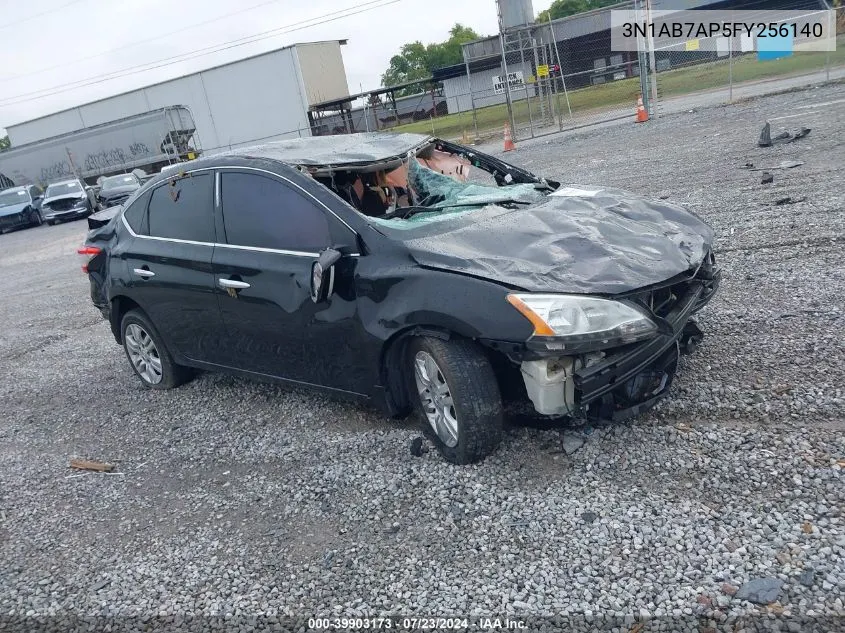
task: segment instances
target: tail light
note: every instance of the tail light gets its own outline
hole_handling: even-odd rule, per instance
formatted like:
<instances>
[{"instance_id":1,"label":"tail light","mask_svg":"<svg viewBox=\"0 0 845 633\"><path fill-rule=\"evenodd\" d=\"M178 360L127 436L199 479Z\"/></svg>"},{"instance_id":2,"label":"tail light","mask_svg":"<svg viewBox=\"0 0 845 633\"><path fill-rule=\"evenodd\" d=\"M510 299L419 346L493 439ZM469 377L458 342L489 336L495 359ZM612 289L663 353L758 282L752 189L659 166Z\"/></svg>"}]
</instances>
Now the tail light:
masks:
<instances>
[{"instance_id":1,"label":"tail light","mask_svg":"<svg viewBox=\"0 0 845 633\"><path fill-rule=\"evenodd\" d=\"M99 248L94 246L84 245L77 250L76 252L84 258L85 262L82 266L82 270L84 273L88 273L88 265L95 256L99 255L103 250Z\"/></svg>"}]
</instances>

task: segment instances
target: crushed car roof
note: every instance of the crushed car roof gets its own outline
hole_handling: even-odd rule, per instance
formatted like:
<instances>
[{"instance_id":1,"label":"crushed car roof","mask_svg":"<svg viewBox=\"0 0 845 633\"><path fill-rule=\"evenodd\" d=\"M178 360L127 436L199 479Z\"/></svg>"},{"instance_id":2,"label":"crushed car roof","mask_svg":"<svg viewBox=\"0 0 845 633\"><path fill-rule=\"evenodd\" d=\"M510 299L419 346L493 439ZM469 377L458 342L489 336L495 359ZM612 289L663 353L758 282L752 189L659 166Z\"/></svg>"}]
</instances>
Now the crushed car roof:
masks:
<instances>
[{"instance_id":1,"label":"crushed car roof","mask_svg":"<svg viewBox=\"0 0 845 633\"><path fill-rule=\"evenodd\" d=\"M298 166L346 166L365 165L387 161L399 157L403 157L408 153L435 140L431 137L422 134L402 133L371 132L341 135L308 137L277 141L253 146L240 148L217 154L207 156L207 158L218 158L222 156L235 156L270 159Z\"/></svg>"}]
</instances>

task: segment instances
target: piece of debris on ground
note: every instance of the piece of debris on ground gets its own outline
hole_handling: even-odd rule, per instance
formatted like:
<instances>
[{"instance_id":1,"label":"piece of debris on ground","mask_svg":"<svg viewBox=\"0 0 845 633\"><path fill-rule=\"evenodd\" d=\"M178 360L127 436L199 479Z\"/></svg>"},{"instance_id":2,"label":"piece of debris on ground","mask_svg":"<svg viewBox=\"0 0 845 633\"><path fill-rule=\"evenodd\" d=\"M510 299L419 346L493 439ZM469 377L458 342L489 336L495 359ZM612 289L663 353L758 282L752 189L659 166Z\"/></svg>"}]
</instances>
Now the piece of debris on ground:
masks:
<instances>
[{"instance_id":1,"label":"piece of debris on ground","mask_svg":"<svg viewBox=\"0 0 845 633\"><path fill-rule=\"evenodd\" d=\"M763 147L769 147L775 144L788 143L793 142L808 135L812 129L803 126L794 134L784 130L772 138L771 134L771 124L767 121L762 130L758 142L758 146Z\"/></svg>"},{"instance_id":2,"label":"piece of debris on ground","mask_svg":"<svg viewBox=\"0 0 845 633\"><path fill-rule=\"evenodd\" d=\"M115 465L110 463L96 461L83 459L71 459L70 463L70 467L74 469L101 472L111 472L115 470Z\"/></svg>"}]
</instances>

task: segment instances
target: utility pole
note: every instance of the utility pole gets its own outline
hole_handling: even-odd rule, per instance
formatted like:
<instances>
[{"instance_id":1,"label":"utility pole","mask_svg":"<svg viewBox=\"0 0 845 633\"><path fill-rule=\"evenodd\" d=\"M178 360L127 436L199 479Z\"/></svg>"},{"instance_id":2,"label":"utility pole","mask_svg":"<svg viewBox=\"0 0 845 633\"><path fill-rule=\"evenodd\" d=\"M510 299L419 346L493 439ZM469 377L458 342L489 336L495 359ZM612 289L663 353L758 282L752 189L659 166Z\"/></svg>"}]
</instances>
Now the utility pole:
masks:
<instances>
[{"instance_id":1,"label":"utility pole","mask_svg":"<svg viewBox=\"0 0 845 633\"><path fill-rule=\"evenodd\" d=\"M505 44L504 25L504 18L501 4L504 0L496 0L499 30L499 35L502 58L502 68L504 75L504 86L509 122L512 134L516 133L514 124L513 109L510 91L510 84L508 76L508 71Z\"/></svg>"}]
</instances>

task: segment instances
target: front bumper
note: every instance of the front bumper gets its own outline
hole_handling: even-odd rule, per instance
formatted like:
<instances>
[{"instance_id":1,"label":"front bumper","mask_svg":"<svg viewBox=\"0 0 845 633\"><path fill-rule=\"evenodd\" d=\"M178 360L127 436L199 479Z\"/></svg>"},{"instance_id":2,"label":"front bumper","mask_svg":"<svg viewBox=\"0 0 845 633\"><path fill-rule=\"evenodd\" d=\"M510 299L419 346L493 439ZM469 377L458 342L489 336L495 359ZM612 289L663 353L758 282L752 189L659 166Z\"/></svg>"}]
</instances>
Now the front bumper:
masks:
<instances>
[{"instance_id":1,"label":"front bumper","mask_svg":"<svg viewBox=\"0 0 845 633\"><path fill-rule=\"evenodd\" d=\"M625 348L589 366L578 369L574 374L577 402L581 413L588 417L619 421L641 413L652 406L669 391L677 366L682 344L686 345L688 339L699 340L702 334L690 317L712 297L718 284L718 278L715 285L702 282L694 282L665 318L659 322L660 331L654 338Z\"/></svg>"},{"instance_id":2,"label":"front bumper","mask_svg":"<svg viewBox=\"0 0 845 633\"><path fill-rule=\"evenodd\" d=\"M676 371L680 352L693 350L704 335L691 317L712 299L720 284L721 272L714 265L696 272L694 277L676 281L661 288L634 293L627 298L649 309L658 329L657 335L647 340L619 347L589 352L571 352L565 357L560 351L544 350L537 346L482 340L489 347L504 354L520 367L527 394L538 412L545 415L568 415L580 418L620 421L641 413L650 408L669 391Z\"/></svg>"},{"instance_id":3,"label":"front bumper","mask_svg":"<svg viewBox=\"0 0 845 633\"><path fill-rule=\"evenodd\" d=\"M0 230L5 230L29 226L31 222L28 212L20 212L12 214L0 216Z\"/></svg>"},{"instance_id":4,"label":"front bumper","mask_svg":"<svg viewBox=\"0 0 845 633\"><path fill-rule=\"evenodd\" d=\"M55 211L46 212L42 211L42 216L45 221L61 221L82 218L90 215L90 211L88 207L75 208L63 211Z\"/></svg>"}]
</instances>

